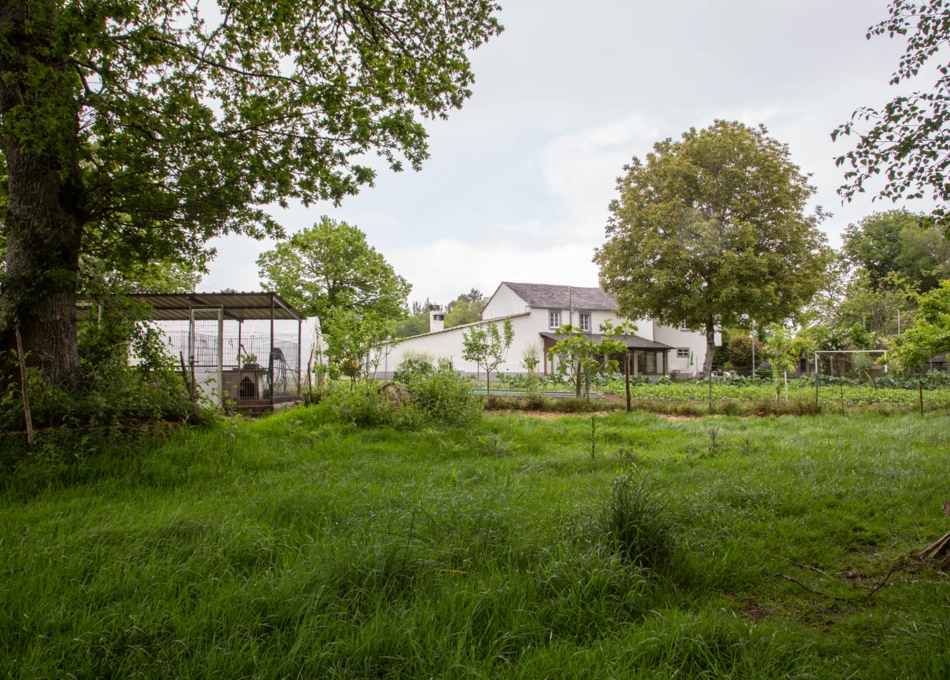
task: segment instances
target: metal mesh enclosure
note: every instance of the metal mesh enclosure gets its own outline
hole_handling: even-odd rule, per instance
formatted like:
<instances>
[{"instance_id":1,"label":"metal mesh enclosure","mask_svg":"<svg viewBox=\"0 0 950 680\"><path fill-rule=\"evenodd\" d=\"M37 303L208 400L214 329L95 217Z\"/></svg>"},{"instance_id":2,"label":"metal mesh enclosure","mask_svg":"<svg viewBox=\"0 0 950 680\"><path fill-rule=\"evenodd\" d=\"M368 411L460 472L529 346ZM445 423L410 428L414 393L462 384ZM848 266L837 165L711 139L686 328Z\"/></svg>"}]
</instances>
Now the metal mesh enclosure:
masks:
<instances>
[{"instance_id":1,"label":"metal mesh enclosure","mask_svg":"<svg viewBox=\"0 0 950 680\"><path fill-rule=\"evenodd\" d=\"M234 322L223 324L224 335L218 335L218 321L195 320L193 334L186 330L166 332L166 341L169 353L181 363L184 374L189 377L193 370L196 384L204 395L225 406L241 408L261 408L299 399L302 391L301 353L297 335L275 334L272 346L270 335L242 335Z\"/></svg>"}]
</instances>

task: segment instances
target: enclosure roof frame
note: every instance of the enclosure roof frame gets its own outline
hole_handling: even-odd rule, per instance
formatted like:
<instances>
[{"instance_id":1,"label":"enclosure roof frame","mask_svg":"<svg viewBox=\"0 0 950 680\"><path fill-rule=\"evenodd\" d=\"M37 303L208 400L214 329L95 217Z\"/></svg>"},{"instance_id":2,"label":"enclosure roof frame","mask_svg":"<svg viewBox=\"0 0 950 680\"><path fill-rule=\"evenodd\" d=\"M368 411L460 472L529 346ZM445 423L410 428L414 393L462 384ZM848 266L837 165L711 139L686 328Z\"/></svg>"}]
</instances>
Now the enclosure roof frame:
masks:
<instances>
[{"instance_id":1,"label":"enclosure roof frame","mask_svg":"<svg viewBox=\"0 0 950 680\"><path fill-rule=\"evenodd\" d=\"M142 315L142 320L161 321L187 321L192 318L199 319L216 319L220 310L228 318L236 321L259 320L291 320L302 322L306 317L274 292L231 292L193 293L137 293L127 295L129 299L143 303L148 308ZM93 311L98 300L90 296L79 296L77 303L78 316L84 317Z\"/></svg>"}]
</instances>

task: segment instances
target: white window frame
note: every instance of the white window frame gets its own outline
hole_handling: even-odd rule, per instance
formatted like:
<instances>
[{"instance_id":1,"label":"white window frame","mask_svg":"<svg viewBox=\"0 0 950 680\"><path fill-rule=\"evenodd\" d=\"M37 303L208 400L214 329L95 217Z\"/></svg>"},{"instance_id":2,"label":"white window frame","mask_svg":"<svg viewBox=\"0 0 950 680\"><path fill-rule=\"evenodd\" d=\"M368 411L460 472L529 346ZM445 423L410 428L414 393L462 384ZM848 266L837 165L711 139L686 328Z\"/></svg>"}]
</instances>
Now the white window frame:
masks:
<instances>
[{"instance_id":1,"label":"white window frame","mask_svg":"<svg viewBox=\"0 0 950 680\"><path fill-rule=\"evenodd\" d=\"M677 355L676 355L678 359L688 359L690 356L690 348L677 348Z\"/></svg>"},{"instance_id":2,"label":"white window frame","mask_svg":"<svg viewBox=\"0 0 950 680\"><path fill-rule=\"evenodd\" d=\"M549 310L549 329L553 330L557 330L560 326L561 312L560 310Z\"/></svg>"},{"instance_id":3,"label":"white window frame","mask_svg":"<svg viewBox=\"0 0 950 680\"><path fill-rule=\"evenodd\" d=\"M579 313L579 326L582 331L587 332L591 332L591 313L587 312Z\"/></svg>"},{"instance_id":4,"label":"white window frame","mask_svg":"<svg viewBox=\"0 0 950 680\"><path fill-rule=\"evenodd\" d=\"M679 330L682 331L688 332L690 330L687 326L685 321L682 321L679 326Z\"/></svg>"}]
</instances>

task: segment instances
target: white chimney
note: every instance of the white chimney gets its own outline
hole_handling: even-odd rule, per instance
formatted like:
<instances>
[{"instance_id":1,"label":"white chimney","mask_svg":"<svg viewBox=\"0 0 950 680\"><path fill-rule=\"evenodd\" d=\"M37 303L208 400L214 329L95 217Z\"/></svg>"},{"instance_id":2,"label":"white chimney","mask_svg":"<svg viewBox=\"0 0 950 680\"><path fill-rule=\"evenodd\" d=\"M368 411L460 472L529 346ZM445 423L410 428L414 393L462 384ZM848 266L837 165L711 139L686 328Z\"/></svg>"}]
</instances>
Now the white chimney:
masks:
<instances>
[{"instance_id":1,"label":"white chimney","mask_svg":"<svg viewBox=\"0 0 950 680\"><path fill-rule=\"evenodd\" d=\"M444 330L444 313L441 305L429 305L430 319L429 332L436 332Z\"/></svg>"}]
</instances>

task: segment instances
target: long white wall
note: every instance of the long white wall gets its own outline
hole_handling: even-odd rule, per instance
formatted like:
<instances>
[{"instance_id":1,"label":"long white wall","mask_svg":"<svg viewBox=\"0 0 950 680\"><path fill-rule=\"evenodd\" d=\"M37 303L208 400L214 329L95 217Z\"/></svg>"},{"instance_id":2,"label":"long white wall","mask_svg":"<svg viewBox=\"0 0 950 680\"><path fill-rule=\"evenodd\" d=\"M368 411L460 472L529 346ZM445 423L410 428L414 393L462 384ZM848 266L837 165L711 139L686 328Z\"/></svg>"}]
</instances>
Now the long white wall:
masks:
<instances>
[{"instance_id":1,"label":"long white wall","mask_svg":"<svg viewBox=\"0 0 950 680\"><path fill-rule=\"evenodd\" d=\"M484 369L479 369L474 362L466 361L463 357L463 334L478 324L468 324L438 332L417 336L403 340L390 349L389 354L380 362L377 378L389 378L407 354L426 354L436 361L446 358L460 373L474 375L480 370L484 379ZM507 373L520 373L526 370L521 366L526 347L532 343L538 346L539 359L541 349L538 331L532 324L530 314L522 312L522 314L511 317L514 334L513 343L507 354L507 359L496 371ZM495 321L501 333L503 321Z\"/></svg>"}]
</instances>

